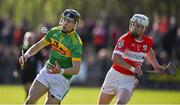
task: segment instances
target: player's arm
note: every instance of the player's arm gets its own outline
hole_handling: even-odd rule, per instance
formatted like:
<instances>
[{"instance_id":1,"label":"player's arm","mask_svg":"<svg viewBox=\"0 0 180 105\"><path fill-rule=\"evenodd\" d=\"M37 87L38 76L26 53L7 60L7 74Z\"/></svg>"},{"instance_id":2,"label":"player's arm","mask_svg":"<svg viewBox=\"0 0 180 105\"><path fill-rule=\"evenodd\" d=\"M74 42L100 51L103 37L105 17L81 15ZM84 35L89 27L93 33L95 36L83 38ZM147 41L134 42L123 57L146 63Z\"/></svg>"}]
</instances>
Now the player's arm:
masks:
<instances>
[{"instance_id":1,"label":"player's arm","mask_svg":"<svg viewBox=\"0 0 180 105\"><path fill-rule=\"evenodd\" d=\"M82 53L82 45L78 45L80 46L77 46L73 49L72 54L72 67L68 68L65 69L64 72L62 71L61 69L61 74L62 72L64 73L63 74L70 75L78 74L80 70L80 66Z\"/></svg>"},{"instance_id":2,"label":"player's arm","mask_svg":"<svg viewBox=\"0 0 180 105\"><path fill-rule=\"evenodd\" d=\"M78 74L80 70L80 61L74 61L72 62L73 64L74 65L70 68L65 69L63 74L70 75Z\"/></svg>"},{"instance_id":3,"label":"player's arm","mask_svg":"<svg viewBox=\"0 0 180 105\"><path fill-rule=\"evenodd\" d=\"M19 58L19 62L20 64L24 64L24 63L29 57L34 55L40 50L50 44L45 38L42 38L41 40L36 43L27 50L25 54L21 54L23 55Z\"/></svg>"},{"instance_id":4,"label":"player's arm","mask_svg":"<svg viewBox=\"0 0 180 105\"><path fill-rule=\"evenodd\" d=\"M82 53L82 46L78 46L73 50L72 55L72 67L64 69L60 67L60 66L57 62L56 60L55 64L56 65L48 69L48 72L54 74L60 74L73 75L78 74L80 70L81 57Z\"/></svg>"},{"instance_id":5,"label":"player's arm","mask_svg":"<svg viewBox=\"0 0 180 105\"><path fill-rule=\"evenodd\" d=\"M112 60L113 64L118 65L126 69L133 71L135 70L135 68L126 62L122 57L122 56L116 53L115 52L112 56Z\"/></svg>"},{"instance_id":6,"label":"player's arm","mask_svg":"<svg viewBox=\"0 0 180 105\"><path fill-rule=\"evenodd\" d=\"M127 48L129 44L127 43L129 43L127 38L125 37L121 37L118 41L113 52L112 59L111 59L113 63L113 64L118 65L133 72L135 71L135 67L134 67L126 62L122 57L123 53Z\"/></svg>"},{"instance_id":7,"label":"player's arm","mask_svg":"<svg viewBox=\"0 0 180 105\"><path fill-rule=\"evenodd\" d=\"M54 66L53 66L47 69L49 70L46 72L53 74L60 74L73 75L78 74L80 70L80 61L72 61L73 66L69 68L64 69L60 67L60 65L56 62L58 61L56 61Z\"/></svg>"},{"instance_id":8,"label":"player's arm","mask_svg":"<svg viewBox=\"0 0 180 105\"><path fill-rule=\"evenodd\" d=\"M147 59L152 65L155 70L157 70L161 67L160 66L155 56L154 50L151 48L148 52L146 57Z\"/></svg>"},{"instance_id":9,"label":"player's arm","mask_svg":"<svg viewBox=\"0 0 180 105\"><path fill-rule=\"evenodd\" d=\"M43 48L50 44L50 43L47 42L45 38L43 38L31 47L29 48L25 54L25 55L28 54L28 58L29 57L34 55Z\"/></svg>"}]
</instances>

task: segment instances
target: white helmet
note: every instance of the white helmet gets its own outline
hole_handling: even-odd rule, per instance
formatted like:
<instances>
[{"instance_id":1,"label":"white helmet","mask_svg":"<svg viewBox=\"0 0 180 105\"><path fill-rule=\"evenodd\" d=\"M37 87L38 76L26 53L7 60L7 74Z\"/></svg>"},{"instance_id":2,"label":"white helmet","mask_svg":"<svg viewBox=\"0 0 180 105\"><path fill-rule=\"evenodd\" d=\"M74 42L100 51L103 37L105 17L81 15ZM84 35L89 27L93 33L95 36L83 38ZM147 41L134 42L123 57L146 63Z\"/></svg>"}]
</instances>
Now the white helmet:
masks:
<instances>
[{"instance_id":1,"label":"white helmet","mask_svg":"<svg viewBox=\"0 0 180 105\"><path fill-rule=\"evenodd\" d=\"M132 18L129 20L135 22L135 21L142 25L147 26L148 26L149 22L149 18L146 16L142 14L134 14Z\"/></svg>"}]
</instances>

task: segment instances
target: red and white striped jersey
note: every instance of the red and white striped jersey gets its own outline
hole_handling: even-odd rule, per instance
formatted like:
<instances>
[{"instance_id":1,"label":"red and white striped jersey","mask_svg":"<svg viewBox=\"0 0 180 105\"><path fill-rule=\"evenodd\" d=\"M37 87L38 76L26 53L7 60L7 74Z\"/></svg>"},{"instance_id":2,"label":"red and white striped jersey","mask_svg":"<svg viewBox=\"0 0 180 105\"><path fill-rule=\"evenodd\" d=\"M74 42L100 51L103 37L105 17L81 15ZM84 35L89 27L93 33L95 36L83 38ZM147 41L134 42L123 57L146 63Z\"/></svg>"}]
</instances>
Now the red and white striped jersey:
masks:
<instances>
[{"instance_id":1,"label":"red and white striped jersey","mask_svg":"<svg viewBox=\"0 0 180 105\"><path fill-rule=\"evenodd\" d=\"M147 52L152 48L153 42L152 38L148 37L147 35L143 35L142 38L142 40L140 41L137 40L131 36L131 32L127 32L127 33L120 37L114 49L113 54L115 53L121 55L124 60L129 64L135 67L135 68L139 68L141 67ZM131 71L121 67L121 65L114 65L114 63L112 67L116 70L122 73L129 75L133 75L133 73Z\"/></svg>"}]
</instances>

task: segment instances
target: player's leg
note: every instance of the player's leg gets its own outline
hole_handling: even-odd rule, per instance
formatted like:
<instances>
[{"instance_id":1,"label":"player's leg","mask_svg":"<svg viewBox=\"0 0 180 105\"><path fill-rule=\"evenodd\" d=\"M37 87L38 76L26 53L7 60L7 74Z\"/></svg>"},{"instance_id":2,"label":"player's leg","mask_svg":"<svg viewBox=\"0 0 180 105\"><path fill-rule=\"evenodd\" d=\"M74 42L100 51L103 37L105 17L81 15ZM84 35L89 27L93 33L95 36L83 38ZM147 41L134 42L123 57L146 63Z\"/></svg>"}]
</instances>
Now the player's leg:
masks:
<instances>
[{"instance_id":1,"label":"player's leg","mask_svg":"<svg viewBox=\"0 0 180 105\"><path fill-rule=\"evenodd\" d=\"M99 105L109 104L112 100L114 97L114 95L112 95L104 93L101 91L98 102Z\"/></svg>"},{"instance_id":2,"label":"player's leg","mask_svg":"<svg viewBox=\"0 0 180 105\"><path fill-rule=\"evenodd\" d=\"M120 75L117 75L117 74L113 69L112 67L108 72L106 76L103 84L101 90L98 102L99 105L104 104L109 104L112 100L114 97L116 92L116 88L118 84L118 80L119 81L117 77L118 76Z\"/></svg>"},{"instance_id":3,"label":"player's leg","mask_svg":"<svg viewBox=\"0 0 180 105\"><path fill-rule=\"evenodd\" d=\"M24 84L24 88L26 93L26 99L28 96L28 94L30 87L32 83L28 82Z\"/></svg>"},{"instance_id":4,"label":"player's leg","mask_svg":"<svg viewBox=\"0 0 180 105\"><path fill-rule=\"evenodd\" d=\"M29 94L25 102L25 104L32 104L36 103L37 100L48 91L48 88L40 82L38 80L34 80L34 82L33 82L29 91Z\"/></svg>"},{"instance_id":5,"label":"player's leg","mask_svg":"<svg viewBox=\"0 0 180 105\"><path fill-rule=\"evenodd\" d=\"M60 104L60 103L66 95L68 92L71 81L71 79L67 79L62 75L58 74L54 74L50 76L48 76L49 75L51 74L49 74L47 74L47 81L49 81L49 85L48 83L49 87L48 94L46 102L46 104Z\"/></svg>"},{"instance_id":6,"label":"player's leg","mask_svg":"<svg viewBox=\"0 0 180 105\"><path fill-rule=\"evenodd\" d=\"M140 81L136 78L135 77L134 83L133 90L136 88L139 82Z\"/></svg>"},{"instance_id":7,"label":"player's leg","mask_svg":"<svg viewBox=\"0 0 180 105\"><path fill-rule=\"evenodd\" d=\"M123 88L121 88L117 90L116 97L116 105L119 105L124 104L122 105L127 104L130 99L132 95L132 92L127 89Z\"/></svg>"},{"instance_id":8,"label":"player's leg","mask_svg":"<svg viewBox=\"0 0 180 105\"><path fill-rule=\"evenodd\" d=\"M60 104L61 102L62 101L58 99L49 92L48 91L47 101L46 99L46 104Z\"/></svg>"},{"instance_id":9,"label":"player's leg","mask_svg":"<svg viewBox=\"0 0 180 105\"><path fill-rule=\"evenodd\" d=\"M127 82L126 84L122 85L117 89L116 96L116 103L117 105L121 104L125 105L123 104L127 104L131 97L134 89L135 89L138 83L138 79L134 79L134 81L132 82Z\"/></svg>"}]
</instances>

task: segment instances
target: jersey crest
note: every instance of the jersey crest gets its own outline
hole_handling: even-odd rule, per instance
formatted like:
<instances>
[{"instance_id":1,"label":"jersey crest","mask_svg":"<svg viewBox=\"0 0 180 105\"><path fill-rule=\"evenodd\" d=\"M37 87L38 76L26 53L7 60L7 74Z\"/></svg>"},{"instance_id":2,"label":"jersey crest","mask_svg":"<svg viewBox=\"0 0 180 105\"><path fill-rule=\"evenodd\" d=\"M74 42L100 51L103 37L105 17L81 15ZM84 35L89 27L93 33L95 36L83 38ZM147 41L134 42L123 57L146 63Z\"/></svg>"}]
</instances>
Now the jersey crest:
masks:
<instances>
[{"instance_id":1,"label":"jersey crest","mask_svg":"<svg viewBox=\"0 0 180 105\"><path fill-rule=\"evenodd\" d=\"M143 45L143 49L146 53L147 49L147 45L145 45L147 44Z\"/></svg>"},{"instance_id":2,"label":"jersey crest","mask_svg":"<svg viewBox=\"0 0 180 105\"><path fill-rule=\"evenodd\" d=\"M124 44L124 40L120 40L118 44L118 48L122 48L122 47Z\"/></svg>"}]
</instances>

